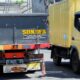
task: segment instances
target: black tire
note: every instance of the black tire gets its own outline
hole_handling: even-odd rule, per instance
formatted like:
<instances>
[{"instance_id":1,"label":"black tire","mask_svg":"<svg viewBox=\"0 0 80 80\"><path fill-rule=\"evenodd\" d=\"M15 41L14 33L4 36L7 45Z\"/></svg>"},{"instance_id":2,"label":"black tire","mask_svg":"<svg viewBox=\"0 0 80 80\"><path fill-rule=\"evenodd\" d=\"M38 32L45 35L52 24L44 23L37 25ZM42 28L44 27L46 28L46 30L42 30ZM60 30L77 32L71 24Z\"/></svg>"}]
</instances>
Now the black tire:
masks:
<instances>
[{"instance_id":1,"label":"black tire","mask_svg":"<svg viewBox=\"0 0 80 80\"><path fill-rule=\"evenodd\" d=\"M4 75L3 74L3 65L0 65L0 76Z\"/></svg>"},{"instance_id":2,"label":"black tire","mask_svg":"<svg viewBox=\"0 0 80 80\"><path fill-rule=\"evenodd\" d=\"M55 65L59 66L61 63L61 57L58 56L58 51L59 50L55 49L51 52L53 52L53 61Z\"/></svg>"},{"instance_id":3,"label":"black tire","mask_svg":"<svg viewBox=\"0 0 80 80\"><path fill-rule=\"evenodd\" d=\"M53 61L55 65L59 66L61 63L61 58L55 55L53 58Z\"/></svg>"},{"instance_id":4,"label":"black tire","mask_svg":"<svg viewBox=\"0 0 80 80\"><path fill-rule=\"evenodd\" d=\"M71 58L71 63L72 69L74 72L75 73L79 73L80 71L80 67L79 69L80 65L79 67L80 63L79 65L79 58L78 53L75 49L72 53Z\"/></svg>"}]
</instances>

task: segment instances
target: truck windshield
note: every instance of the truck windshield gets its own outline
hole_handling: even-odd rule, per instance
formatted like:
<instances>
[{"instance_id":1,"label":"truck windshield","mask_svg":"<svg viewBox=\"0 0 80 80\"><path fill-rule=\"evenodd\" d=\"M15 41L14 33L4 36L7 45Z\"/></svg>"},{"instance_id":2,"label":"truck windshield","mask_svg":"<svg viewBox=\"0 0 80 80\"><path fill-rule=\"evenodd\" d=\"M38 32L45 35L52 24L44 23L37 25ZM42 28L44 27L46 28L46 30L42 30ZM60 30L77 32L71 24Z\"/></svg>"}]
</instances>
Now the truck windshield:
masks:
<instances>
[{"instance_id":1,"label":"truck windshield","mask_svg":"<svg viewBox=\"0 0 80 80\"><path fill-rule=\"evenodd\" d=\"M77 14L75 17L75 26L78 31L80 31L80 14Z\"/></svg>"}]
</instances>

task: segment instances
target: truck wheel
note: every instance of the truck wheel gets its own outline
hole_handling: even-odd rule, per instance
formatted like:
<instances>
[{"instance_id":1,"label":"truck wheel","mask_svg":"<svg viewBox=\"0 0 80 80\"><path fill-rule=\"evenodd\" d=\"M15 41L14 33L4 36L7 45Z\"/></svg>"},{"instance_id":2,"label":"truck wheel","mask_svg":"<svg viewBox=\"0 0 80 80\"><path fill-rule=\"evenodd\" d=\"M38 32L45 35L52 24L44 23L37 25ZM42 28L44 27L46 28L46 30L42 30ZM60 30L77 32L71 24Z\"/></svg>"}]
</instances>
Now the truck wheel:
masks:
<instances>
[{"instance_id":1,"label":"truck wheel","mask_svg":"<svg viewBox=\"0 0 80 80\"><path fill-rule=\"evenodd\" d=\"M3 65L0 65L0 76L4 75L3 74Z\"/></svg>"},{"instance_id":2,"label":"truck wheel","mask_svg":"<svg viewBox=\"0 0 80 80\"><path fill-rule=\"evenodd\" d=\"M72 68L75 73L79 73L80 68L79 67L79 58L78 53L75 49L75 51L73 51L71 58L71 64Z\"/></svg>"},{"instance_id":3,"label":"truck wheel","mask_svg":"<svg viewBox=\"0 0 80 80\"><path fill-rule=\"evenodd\" d=\"M53 58L53 61L55 65L59 66L61 63L61 58L55 55Z\"/></svg>"},{"instance_id":4,"label":"truck wheel","mask_svg":"<svg viewBox=\"0 0 80 80\"><path fill-rule=\"evenodd\" d=\"M53 54L53 61L55 65L59 66L61 63L61 57L60 57L57 55L58 53L57 49L54 49Z\"/></svg>"}]
</instances>

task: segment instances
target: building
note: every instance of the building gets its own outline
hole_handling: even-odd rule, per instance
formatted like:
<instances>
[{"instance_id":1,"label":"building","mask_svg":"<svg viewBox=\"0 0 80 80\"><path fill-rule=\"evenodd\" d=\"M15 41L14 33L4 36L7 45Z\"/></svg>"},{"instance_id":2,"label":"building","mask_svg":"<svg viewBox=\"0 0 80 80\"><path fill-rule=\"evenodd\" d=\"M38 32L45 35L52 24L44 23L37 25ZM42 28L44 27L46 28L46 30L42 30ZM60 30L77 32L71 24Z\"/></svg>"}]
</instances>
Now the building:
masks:
<instances>
[{"instance_id":1,"label":"building","mask_svg":"<svg viewBox=\"0 0 80 80\"><path fill-rule=\"evenodd\" d=\"M4 14L2 13L7 14L22 14L35 13L46 13L48 10L48 5L50 0L0 0L0 14Z\"/></svg>"},{"instance_id":2,"label":"building","mask_svg":"<svg viewBox=\"0 0 80 80\"><path fill-rule=\"evenodd\" d=\"M32 13L32 0L0 0L0 14L21 14Z\"/></svg>"}]
</instances>

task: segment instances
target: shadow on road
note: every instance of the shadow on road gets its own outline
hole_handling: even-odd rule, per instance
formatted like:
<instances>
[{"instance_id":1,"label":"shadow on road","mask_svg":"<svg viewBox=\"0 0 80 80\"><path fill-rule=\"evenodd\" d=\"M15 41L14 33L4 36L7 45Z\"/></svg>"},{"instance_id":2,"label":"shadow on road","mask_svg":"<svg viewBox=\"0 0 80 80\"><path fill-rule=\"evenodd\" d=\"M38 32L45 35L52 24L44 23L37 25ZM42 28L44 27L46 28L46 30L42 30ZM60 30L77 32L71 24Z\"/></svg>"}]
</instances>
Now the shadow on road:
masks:
<instances>
[{"instance_id":1,"label":"shadow on road","mask_svg":"<svg viewBox=\"0 0 80 80\"><path fill-rule=\"evenodd\" d=\"M69 79L67 78L73 78L80 79L80 74L77 74L73 73L73 72L69 63L70 62L65 63L67 62L63 62L60 66L53 65L55 64L51 61L47 61L46 64L47 75L45 76L50 77L61 78L65 79L63 78L67 79L65 78Z\"/></svg>"},{"instance_id":2,"label":"shadow on road","mask_svg":"<svg viewBox=\"0 0 80 80\"><path fill-rule=\"evenodd\" d=\"M30 79L30 77L29 77L24 74L5 74L0 76L0 80L5 80L18 79L24 79L22 78L26 79Z\"/></svg>"}]
</instances>

